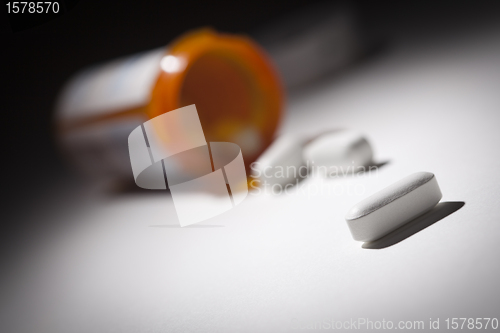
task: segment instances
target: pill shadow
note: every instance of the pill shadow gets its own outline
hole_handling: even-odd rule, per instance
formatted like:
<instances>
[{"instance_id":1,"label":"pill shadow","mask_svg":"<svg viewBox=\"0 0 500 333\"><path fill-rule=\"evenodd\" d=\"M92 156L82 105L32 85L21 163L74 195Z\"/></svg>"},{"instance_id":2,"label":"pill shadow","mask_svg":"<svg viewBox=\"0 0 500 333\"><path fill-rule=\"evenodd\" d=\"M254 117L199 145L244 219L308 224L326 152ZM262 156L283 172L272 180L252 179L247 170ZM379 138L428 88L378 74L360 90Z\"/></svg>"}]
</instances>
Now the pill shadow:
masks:
<instances>
[{"instance_id":1,"label":"pill shadow","mask_svg":"<svg viewBox=\"0 0 500 333\"><path fill-rule=\"evenodd\" d=\"M378 163L372 162L366 169L368 170L364 172L370 172L370 171L375 169L375 170L384 166L390 163L390 161L389 160L385 160L387 161L377 162Z\"/></svg>"},{"instance_id":2,"label":"pill shadow","mask_svg":"<svg viewBox=\"0 0 500 333\"><path fill-rule=\"evenodd\" d=\"M325 175L325 178L329 179L333 179L347 177L353 177L357 175L363 175L361 174L371 175L372 173L376 174L380 168L390 163L390 162L391 161L387 160L386 161L374 163L376 162L373 162L366 166L349 169L349 172L345 172L341 171L340 174L330 175Z\"/></svg>"},{"instance_id":3,"label":"pill shadow","mask_svg":"<svg viewBox=\"0 0 500 333\"><path fill-rule=\"evenodd\" d=\"M362 246L362 248L369 249L382 249L396 244L411 236L435 223L458 210L464 206L465 202L458 201L460 202L443 202L439 203L432 209L428 212L420 216L397 229L377 240L369 242L365 242Z\"/></svg>"}]
</instances>

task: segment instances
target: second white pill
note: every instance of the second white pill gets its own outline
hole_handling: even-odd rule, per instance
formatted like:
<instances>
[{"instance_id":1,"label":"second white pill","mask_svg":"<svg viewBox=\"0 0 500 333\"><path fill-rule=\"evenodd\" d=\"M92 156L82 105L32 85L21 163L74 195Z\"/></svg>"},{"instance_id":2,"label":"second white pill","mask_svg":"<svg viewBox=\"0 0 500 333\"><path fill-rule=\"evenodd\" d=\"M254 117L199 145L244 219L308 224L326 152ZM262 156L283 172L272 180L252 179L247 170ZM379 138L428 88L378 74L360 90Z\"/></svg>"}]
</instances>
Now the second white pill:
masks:
<instances>
[{"instance_id":1,"label":"second white pill","mask_svg":"<svg viewBox=\"0 0 500 333\"><path fill-rule=\"evenodd\" d=\"M356 131L348 130L343 130L326 133L314 139L305 146L303 152L303 159L308 163L310 167L316 168L320 173L326 173L330 175L340 172L347 173L351 173L361 171L365 167L372 163L373 155L373 150L367 139L363 135Z\"/></svg>"}]
</instances>

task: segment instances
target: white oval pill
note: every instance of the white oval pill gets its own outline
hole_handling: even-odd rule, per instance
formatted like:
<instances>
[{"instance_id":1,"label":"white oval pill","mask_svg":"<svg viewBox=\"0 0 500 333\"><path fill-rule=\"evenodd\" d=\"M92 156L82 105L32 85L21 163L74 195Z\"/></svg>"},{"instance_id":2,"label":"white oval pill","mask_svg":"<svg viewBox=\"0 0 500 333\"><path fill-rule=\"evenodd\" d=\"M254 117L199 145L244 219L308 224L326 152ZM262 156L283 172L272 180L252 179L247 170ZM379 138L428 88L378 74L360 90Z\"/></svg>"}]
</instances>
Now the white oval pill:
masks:
<instances>
[{"instance_id":1,"label":"white oval pill","mask_svg":"<svg viewBox=\"0 0 500 333\"><path fill-rule=\"evenodd\" d=\"M303 160L302 154L302 150L305 140L302 136L282 135L275 140L272 144L251 166L253 178L257 178L260 182L260 187L265 183L271 185L278 184L283 185L293 183L301 177L307 177L308 170Z\"/></svg>"},{"instance_id":2,"label":"white oval pill","mask_svg":"<svg viewBox=\"0 0 500 333\"><path fill-rule=\"evenodd\" d=\"M343 171L343 173L359 171L359 167L367 166L372 162L373 152L369 142L360 133L350 130L342 130L328 133L321 135L310 142L304 147L303 154L305 160L318 169L316 170L330 173L330 171Z\"/></svg>"},{"instance_id":3,"label":"white oval pill","mask_svg":"<svg viewBox=\"0 0 500 333\"><path fill-rule=\"evenodd\" d=\"M384 189L363 200L350 209L345 217L352 235L355 240L364 242L376 240L397 228L428 211L436 205L442 197L440 189L434 174L427 172L419 172L408 176Z\"/></svg>"}]
</instances>

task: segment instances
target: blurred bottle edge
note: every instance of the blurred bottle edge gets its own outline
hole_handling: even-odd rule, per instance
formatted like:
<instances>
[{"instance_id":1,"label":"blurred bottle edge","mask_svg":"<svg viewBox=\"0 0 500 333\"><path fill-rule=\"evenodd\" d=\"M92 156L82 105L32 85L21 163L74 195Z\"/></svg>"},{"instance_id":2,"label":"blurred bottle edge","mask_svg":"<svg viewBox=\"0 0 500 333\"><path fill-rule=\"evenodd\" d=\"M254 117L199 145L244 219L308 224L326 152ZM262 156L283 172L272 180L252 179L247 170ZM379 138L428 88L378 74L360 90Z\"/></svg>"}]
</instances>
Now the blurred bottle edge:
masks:
<instances>
[{"instance_id":1,"label":"blurred bottle edge","mask_svg":"<svg viewBox=\"0 0 500 333\"><path fill-rule=\"evenodd\" d=\"M202 122L208 141L232 141L241 147L246 167L258 157L272 141L284 109L284 92L278 75L264 51L248 37L217 33L210 29L205 28L186 33L165 47L119 59L83 70L75 75L62 90L56 109L56 127L61 149L70 162L96 182L107 183L132 182L133 178L129 158L127 139L131 131L148 120L169 111L182 107L181 98L183 85L192 66L205 55L210 54L236 67L241 80L248 83L248 94L253 97L250 107L251 114L245 116L240 113L211 115L220 119L242 117L225 127L230 130L215 131ZM210 114L199 114L202 120L210 119ZM197 166L184 165L186 172Z\"/></svg>"},{"instance_id":2,"label":"blurred bottle edge","mask_svg":"<svg viewBox=\"0 0 500 333\"><path fill-rule=\"evenodd\" d=\"M284 108L284 92L276 68L287 91L294 93L322 78L345 68L363 56L367 43L360 37L352 7L322 4L305 11L294 13L251 35L258 45L247 37L217 33L207 28L188 32L164 47L109 62L103 65L91 67L78 73L68 82L60 96L56 119L61 145L67 156L87 174L101 175L101 179L132 180L125 135L146 121L165 112L181 107L179 100L185 75L200 56L213 49L214 44L222 45L237 53L248 48L247 57L261 64L258 68L263 73L261 82L270 84L265 88L274 92L274 112L260 113L267 121L262 129L263 134L258 139L260 147L249 154L244 142L245 137L252 139L252 127L247 131L239 126L233 126L240 135L239 139L232 138L210 137L206 141L228 141L238 143L242 148L246 169L271 144ZM160 62L169 54L183 60L177 65L184 69L176 73L169 73L160 69ZM204 125L205 134L211 130Z\"/></svg>"}]
</instances>

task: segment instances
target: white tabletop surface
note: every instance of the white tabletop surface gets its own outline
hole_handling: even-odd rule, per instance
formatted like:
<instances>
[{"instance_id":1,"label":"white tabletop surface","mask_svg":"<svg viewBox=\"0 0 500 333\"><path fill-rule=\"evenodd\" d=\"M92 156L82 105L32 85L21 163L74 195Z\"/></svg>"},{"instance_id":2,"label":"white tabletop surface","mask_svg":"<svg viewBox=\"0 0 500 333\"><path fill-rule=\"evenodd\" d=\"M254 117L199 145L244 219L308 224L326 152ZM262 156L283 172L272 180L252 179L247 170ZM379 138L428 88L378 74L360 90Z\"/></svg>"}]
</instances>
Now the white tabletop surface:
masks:
<instances>
[{"instance_id":1,"label":"white tabletop surface","mask_svg":"<svg viewBox=\"0 0 500 333\"><path fill-rule=\"evenodd\" d=\"M462 317L471 318L500 317L499 203L500 163L498 146L500 137L500 29L488 34L438 42L402 44L373 60L290 100L286 118L281 128L281 133L314 132L334 128L354 128L364 133L374 147L376 162L387 162L375 174L334 179L309 178L287 195L251 195L233 210L194 226L185 228L178 227L171 197L164 193L133 193L75 200L78 196L64 195L32 209L31 218L52 226L39 233L4 273L0 317L4 332L287 332L326 322L365 319L373 321L423 321L427 331L431 317L445 327L445 318ZM383 249L366 249L352 239L344 218L348 209L363 198L416 171L429 171L436 175L445 202L466 202L462 208L399 243ZM322 184L336 188L332 193L316 193Z\"/></svg>"}]
</instances>

